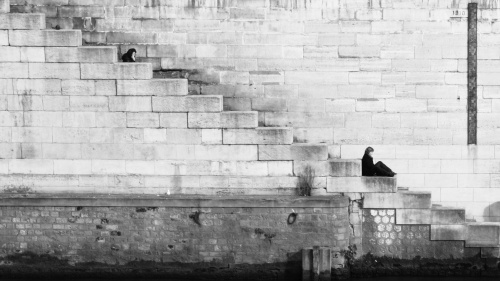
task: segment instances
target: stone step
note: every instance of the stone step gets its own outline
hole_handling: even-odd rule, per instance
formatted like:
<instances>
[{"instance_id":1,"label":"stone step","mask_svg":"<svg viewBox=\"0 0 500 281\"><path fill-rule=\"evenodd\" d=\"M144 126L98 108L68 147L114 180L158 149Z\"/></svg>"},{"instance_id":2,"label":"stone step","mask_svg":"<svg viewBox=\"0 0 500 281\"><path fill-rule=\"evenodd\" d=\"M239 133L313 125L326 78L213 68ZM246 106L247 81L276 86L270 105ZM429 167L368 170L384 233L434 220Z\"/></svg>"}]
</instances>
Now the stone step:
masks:
<instances>
[{"instance_id":1,"label":"stone step","mask_svg":"<svg viewBox=\"0 0 500 281\"><path fill-rule=\"evenodd\" d=\"M395 193L366 193L363 202L363 208L386 208L409 209L431 209L431 192L419 192L403 191L399 191Z\"/></svg>"},{"instance_id":2,"label":"stone step","mask_svg":"<svg viewBox=\"0 0 500 281\"><path fill-rule=\"evenodd\" d=\"M86 46L84 47L49 47L45 48L45 56L46 62L76 62L99 63L117 63L117 48L112 46Z\"/></svg>"},{"instance_id":3,"label":"stone step","mask_svg":"<svg viewBox=\"0 0 500 281\"><path fill-rule=\"evenodd\" d=\"M0 30L37 30L46 28L45 14L39 13L0 13Z\"/></svg>"},{"instance_id":4,"label":"stone step","mask_svg":"<svg viewBox=\"0 0 500 281\"><path fill-rule=\"evenodd\" d=\"M430 226L431 232L431 240L466 240L467 236L467 225L465 224L451 225L434 225L434 224Z\"/></svg>"},{"instance_id":5,"label":"stone step","mask_svg":"<svg viewBox=\"0 0 500 281\"><path fill-rule=\"evenodd\" d=\"M357 159L351 159L353 160L347 159L335 159L329 161L330 168L330 172L329 175L335 177L361 177L362 173L362 171L361 160Z\"/></svg>"},{"instance_id":6,"label":"stone step","mask_svg":"<svg viewBox=\"0 0 500 281\"><path fill-rule=\"evenodd\" d=\"M0 0L0 13L9 13L10 11L10 1L8 0Z\"/></svg>"},{"instance_id":7,"label":"stone step","mask_svg":"<svg viewBox=\"0 0 500 281\"><path fill-rule=\"evenodd\" d=\"M133 79L153 79L153 74L152 65L149 63L81 63L81 79L93 79L97 80L108 79L122 79L126 80Z\"/></svg>"},{"instance_id":8,"label":"stone step","mask_svg":"<svg viewBox=\"0 0 500 281\"><path fill-rule=\"evenodd\" d=\"M188 113L188 128L254 128L258 127L258 112L254 111L228 111L230 112L210 113L204 113L192 112Z\"/></svg>"},{"instance_id":9,"label":"stone step","mask_svg":"<svg viewBox=\"0 0 500 281\"><path fill-rule=\"evenodd\" d=\"M481 250L481 258L500 258L500 247L482 247Z\"/></svg>"},{"instance_id":10,"label":"stone step","mask_svg":"<svg viewBox=\"0 0 500 281\"><path fill-rule=\"evenodd\" d=\"M370 193L374 192L385 193L393 193L397 191L397 177L327 177L327 192L357 192Z\"/></svg>"},{"instance_id":11,"label":"stone step","mask_svg":"<svg viewBox=\"0 0 500 281\"><path fill-rule=\"evenodd\" d=\"M259 145L259 160L297 160L302 161L306 160L315 161L328 160L328 146L319 144L298 144L284 145Z\"/></svg>"},{"instance_id":12,"label":"stone step","mask_svg":"<svg viewBox=\"0 0 500 281\"><path fill-rule=\"evenodd\" d=\"M467 228L467 236L465 242L465 247L500 247L500 222L483 222L479 223L468 223Z\"/></svg>"},{"instance_id":13,"label":"stone step","mask_svg":"<svg viewBox=\"0 0 500 281\"><path fill-rule=\"evenodd\" d=\"M211 188L189 187L180 187L173 185L170 187L161 186L157 187L151 187L117 186L105 186L101 187L89 186L83 187L73 190L71 190L66 187L52 187L54 186L41 187L34 189L33 192L39 193L63 193L67 194L76 193L111 194L151 194L190 195L208 195L221 196L244 195L275 195L292 196L296 195L296 188L254 188L227 188L215 187Z\"/></svg>"},{"instance_id":14,"label":"stone step","mask_svg":"<svg viewBox=\"0 0 500 281\"><path fill-rule=\"evenodd\" d=\"M12 46L34 46L57 47L61 47L82 46L82 34L80 30L9 30L9 44Z\"/></svg>"},{"instance_id":15,"label":"stone step","mask_svg":"<svg viewBox=\"0 0 500 281\"><path fill-rule=\"evenodd\" d=\"M151 79L149 80L117 80L117 95L132 95L163 96L183 96L188 94L188 79Z\"/></svg>"},{"instance_id":16,"label":"stone step","mask_svg":"<svg viewBox=\"0 0 500 281\"><path fill-rule=\"evenodd\" d=\"M71 174L51 175L53 174L16 174L14 175L0 175L0 178L5 185L0 186L0 193L15 192L16 187L24 187L33 191L41 191L50 192L51 189L62 189L73 190L77 192L82 189L93 188L97 190L108 187L151 188L178 188L216 189L283 189L296 190L297 177L283 176L221 176L199 175L140 175L132 174L128 175L106 174L97 175Z\"/></svg>"},{"instance_id":17,"label":"stone step","mask_svg":"<svg viewBox=\"0 0 500 281\"><path fill-rule=\"evenodd\" d=\"M433 207L430 209L396 209L396 224L415 224L450 225L454 225L465 224L465 209L445 207Z\"/></svg>"},{"instance_id":18,"label":"stone step","mask_svg":"<svg viewBox=\"0 0 500 281\"><path fill-rule=\"evenodd\" d=\"M133 175L199 176L199 175L212 176L258 177L277 176L289 177L293 176L292 165L292 161L255 161L233 160L157 160L153 161L127 160L127 156L122 156L121 159L106 160L108 159L76 160L36 159L8 159L8 172L10 175L19 174L53 174L62 175L66 174L85 175L104 175L108 174ZM101 150L84 152L95 155L104 152ZM132 153L125 150L124 153ZM114 157L120 158L119 154ZM113 146L109 144L108 148Z\"/></svg>"},{"instance_id":19,"label":"stone step","mask_svg":"<svg viewBox=\"0 0 500 281\"><path fill-rule=\"evenodd\" d=\"M247 129L223 129L223 144L293 144L293 129L284 127L261 127L263 128Z\"/></svg>"},{"instance_id":20,"label":"stone step","mask_svg":"<svg viewBox=\"0 0 500 281\"><path fill-rule=\"evenodd\" d=\"M179 96L157 97L152 97L152 106L154 112L223 112L223 97L216 95L191 95L189 96Z\"/></svg>"}]
</instances>

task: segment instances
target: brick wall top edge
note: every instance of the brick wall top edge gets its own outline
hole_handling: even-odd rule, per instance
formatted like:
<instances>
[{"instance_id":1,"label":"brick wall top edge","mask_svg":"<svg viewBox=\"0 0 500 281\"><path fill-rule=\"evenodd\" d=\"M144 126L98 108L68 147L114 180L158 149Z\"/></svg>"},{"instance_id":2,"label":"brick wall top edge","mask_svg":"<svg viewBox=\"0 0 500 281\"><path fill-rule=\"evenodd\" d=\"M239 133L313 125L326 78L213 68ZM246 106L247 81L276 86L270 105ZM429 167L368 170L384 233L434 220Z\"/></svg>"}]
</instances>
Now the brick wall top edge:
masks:
<instances>
[{"instance_id":1,"label":"brick wall top edge","mask_svg":"<svg viewBox=\"0 0 500 281\"><path fill-rule=\"evenodd\" d=\"M105 207L139 207L144 206L167 207L209 207L230 208L235 207L258 208L294 208L340 208L348 206L348 198L344 196L322 196L314 197L280 196L273 197L267 196L195 196L177 195L169 196L163 195L159 196L151 195L108 195L86 194L70 194L66 195L56 194L0 194L0 206L82 206Z\"/></svg>"}]
</instances>

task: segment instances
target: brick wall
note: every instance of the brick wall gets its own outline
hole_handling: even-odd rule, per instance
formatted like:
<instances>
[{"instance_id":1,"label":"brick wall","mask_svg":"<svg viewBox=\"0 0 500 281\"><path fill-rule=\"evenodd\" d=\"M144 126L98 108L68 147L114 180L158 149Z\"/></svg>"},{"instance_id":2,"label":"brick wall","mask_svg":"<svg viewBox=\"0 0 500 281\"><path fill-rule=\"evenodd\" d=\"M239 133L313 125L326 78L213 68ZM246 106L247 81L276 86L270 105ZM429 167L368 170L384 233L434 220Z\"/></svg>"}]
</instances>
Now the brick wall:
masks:
<instances>
[{"instance_id":1,"label":"brick wall","mask_svg":"<svg viewBox=\"0 0 500 281\"><path fill-rule=\"evenodd\" d=\"M178 262L185 263L213 262L217 264L254 264L277 263L301 260L300 252L302 248L315 245L330 246L336 251L347 247L350 237L348 222L347 198L340 197L311 200L259 198L217 198L212 201L206 199L166 198L143 198L137 197L108 199L101 197L79 197L67 202L68 198L38 196L38 201L27 198L2 198L0 230L0 242L5 256L28 252L45 254L65 260L71 263L96 262L107 264L125 264L131 261L152 261L166 263ZM298 213L295 224L287 224L287 217L293 210ZM200 212L199 225L189 216L196 212ZM149 204L140 208L138 204Z\"/></svg>"},{"instance_id":2,"label":"brick wall","mask_svg":"<svg viewBox=\"0 0 500 281\"><path fill-rule=\"evenodd\" d=\"M12 12L44 12L47 16L48 26L83 30L83 38L87 44L119 45L122 52L132 47L137 48L140 61L152 62L155 70L164 70L159 76L189 77L191 94L223 94L225 110L259 110L259 124L266 126L293 126L295 142L328 143L331 158L359 158L365 146L372 145L376 150L376 159L385 161L398 172L400 185L416 190L433 191L433 201L448 205L467 207L467 217L489 221L500 220L500 212L496 199L500 197L499 123L500 109L498 70L500 56L498 51L499 13L497 1L479 1L478 100L478 147L466 147L466 60L467 28L466 9L468 1L443 0L435 1L391 0L377 1L325 0L299 1L292 0L230 1L130 1L126 0L94 1L55 0L54 1L11 1Z\"/></svg>"}]
</instances>

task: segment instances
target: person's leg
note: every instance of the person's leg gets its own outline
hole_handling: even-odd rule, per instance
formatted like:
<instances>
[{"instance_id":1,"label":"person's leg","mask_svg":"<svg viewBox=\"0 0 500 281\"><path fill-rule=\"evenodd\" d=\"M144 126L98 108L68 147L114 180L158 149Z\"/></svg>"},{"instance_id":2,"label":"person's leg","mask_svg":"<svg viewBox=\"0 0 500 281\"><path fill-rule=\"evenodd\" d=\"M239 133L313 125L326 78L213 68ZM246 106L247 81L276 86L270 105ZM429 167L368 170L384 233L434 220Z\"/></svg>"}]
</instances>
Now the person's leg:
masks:
<instances>
[{"instance_id":1,"label":"person's leg","mask_svg":"<svg viewBox=\"0 0 500 281\"><path fill-rule=\"evenodd\" d=\"M376 163L381 167L381 168L391 173L393 173L393 171L381 161L380 161Z\"/></svg>"},{"instance_id":2,"label":"person's leg","mask_svg":"<svg viewBox=\"0 0 500 281\"><path fill-rule=\"evenodd\" d=\"M394 176L393 172L389 170L387 170L382 167L388 167L382 164L384 163L380 162L377 162L375 165L376 175L379 176L391 177Z\"/></svg>"}]
</instances>

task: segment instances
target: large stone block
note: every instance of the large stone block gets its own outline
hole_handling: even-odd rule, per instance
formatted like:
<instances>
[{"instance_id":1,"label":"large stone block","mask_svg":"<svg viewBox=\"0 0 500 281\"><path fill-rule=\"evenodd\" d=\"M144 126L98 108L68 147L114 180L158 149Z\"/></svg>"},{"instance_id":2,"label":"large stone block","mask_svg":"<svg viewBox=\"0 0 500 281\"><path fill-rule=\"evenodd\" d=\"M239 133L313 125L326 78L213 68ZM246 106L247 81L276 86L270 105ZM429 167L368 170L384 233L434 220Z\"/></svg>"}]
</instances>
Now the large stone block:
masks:
<instances>
[{"instance_id":1,"label":"large stone block","mask_svg":"<svg viewBox=\"0 0 500 281\"><path fill-rule=\"evenodd\" d=\"M258 127L258 113L254 111L246 112L235 112L207 113L188 113L188 127L191 128L254 128Z\"/></svg>"},{"instance_id":2,"label":"large stone block","mask_svg":"<svg viewBox=\"0 0 500 281\"><path fill-rule=\"evenodd\" d=\"M159 115L158 113L146 112L140 112L142 113L134 112L127 112L127 127L132 128L157 128L160 126Z\"/></svg>"},{"instance_id":3,"label":"large stone block","mask_svg":"<svg viewBox=\"0 0 500 281\"><path fill-rule=\"evenodd\" d=\"M431 210L431 224L446 225L452 225L465 224L465 209L448 207L433 207Z\"/></svg>"},{"instance_id":4,"label":"large stone block","mask_svg":"<svg viewBox=\"0 0 500 281\"><path fill-rule=\"evenodd\" d=\"M0 63L0 78L29 78L29 70L28 63L27 63L5 62L7 63Z\"/></svg>"},{"instance_id":5,"label":"large stone block","mask_svg":"<svg viewBox=\"0 0 500 281\"><path fill-rule=\"evenodd\" d=\"M396 224L429 224L446 225L450 225L465 224L465 209L443 207L434 207L431 209L396 209Z\"/></svg>"},{"instance_id":6,"label":"large stone block","mask_svg":"<svg viewBox=\"0 0 500 281\"><path fill-rule=\"evenodd\" d=\"M109 97L109 110L112 111L134 112L135 111L151 111L152 109L151 101L151 97L135 97L121 96L119 97Z\"/></svg>"},{"instance_id":7,"label":"large stone block","mask_svg":"<svg viewBox=\"0 0 500 281\"><path fill-rule=\"evenodd\" d=\"M51 79L49 78L58 79L80 79L80 64L76 63L29 63L29 78L40 78Z\"/></svg>"},{"instance_id":8,"label":"large stone block","mask_svg":"<svg viewBox=\"0 0 500 281\"><path fill-rule=\"evenodd\" d=\"M431 209L397 209L396 212L396 224L431 224Z\"/></svg>"},{"instance_id":9,"label":"large stone block","mask_svg":"<svg viewBox=\"0 0 500 281\"><path fill-rule=\"evenodd\" d=\"M72 47L49 47L45 48L45 56L46 62L89 62L110 63L117 62L117 51L116 47L108 46L92 46L88 47L80 47L76 48Z\"/></svg>"},{"instance_id":10,"label":"large stone block","mask_svg":"<svg viewBox=\"0 0 500 281\"><path fill-rule=\"evenodd\" d=\"M188 95L188 79L152 79L150 80L117 80L117 95L140 95L163 96L167 96Z\"/></svg>"},{"instance_id":11,"label":"large stone block","mask_svg":"<svg viewBox=\"0 0 500 281\"><path fill-rule=\"evenodd\" d=\"M259 145L259 160L320 160L324 160L328 159L328 148L326 145L310 144L293 144L291 145Z\"/></svg>"},{"instance_id":12,"label":"large stone block","mask_svg":"<svg viewBox=\"0 0 500 281\"><path fill-rule=\"evenodd\" d=\"M80 30L9 30L9 42L11 46L62 46L82 46L82 35Z\"/></svg>"},{"instance_id":13,"label":"large stone block","mask_svg":"<svg viewBox=\"0 0 500 281\"><path fill-rule=\"evenodd\" d=\"M500 223L490 222L484 222L482 223L468 223L468 232L466 242L466 247L500 247Z\"/></svg>"},{"instance_id":14,"label":"large stone block","mask_svg":"<svg viewBox=\"0 0 500 281\"><path fill-rule=\"evenodd\" d=\"M393 193L397 191L397 177L327 177L327 192L366 192Z\"/></svg>"},{"instance_id":15,"label":"large stone block","mask_svg":"<svg viewBox=\"0 0 500 281\"><path fill-rule=\"evenodd\" d=\"M194 145L195 154L195 158L201 160L210 160L233 161L237 160L240 161L257 161L257 145Z\"/></svg>"},{"instance_id":16,"label":"large stone block","mask_svg":"<svg viewBox=\"0 0 500 281\"><path fill-rule=\"evenodd\" d=\"M0 13L9 13L10 11L10 1L8 0L0 0Z\"/></svg>"},{"instance_id":17,"label":"large stone block","mask_svg":"<svg viewBox=\"0 0 500 281\"><path fill-rule=\"evenodd\" d=\"M361 162L359 159L349 160L343 159L339 159L337 160L333 160L329 161L329 175L335 177L360 177L362 174L361 166Z\"/></svg>"},{"instance_id":18,"label":"large stone block","mask_svg":"<svg viewBox=\"0 0 500 281\"><path fill-rule=\"evenodd\" d=\"M54 174L65 175L79 175L92 174L91 170L92 165L90 160L54 160Z\"/></svg>"},{"instance_id":19,"label":"large stone block","mask_svg":"<svg viewBox=\"0 0 500 281\"><path fill-rule=\"evenodd\" d=\"M293 132L292 128L282 128L264 127L266 128L244 129L223 129L223 143L226 144L289 144L293 143Z\"/></svg>"},{"instance_id":20,"label":"large stone block","mask_svg":"<svg viewBox=\"0 0 500 281\"><path fill-rule=\"evenodd\" d=\"M14 13L4 14L0 13L0 29L14 30L19 29L33 30L40 29L45 29L46 25L45 18L45 14L23 13Z\"/></svg>"},{"instance_id":21,"label":"large stone block","mask_svg":"<svg viewBox=\"0 0 500 281\"><path fill-rule=\"evenodd\" d=\"M158 112L221 112L223 104L222 101L222 96L199 95L201 96L169 97L153 97L153 111Z\"/></svg>"},{"instance_id":22,"label":"large stone block","mask_svg":"<svg viewBox=\"0 0 500 281\"><path fill-rule=\"evenodd\" d=\"M152 79L153 76L152 65L148 63L115 63L111 64L99 63L81 63L81 79L94 79L98 80L107 79Z\"/></svg>"},{"instance_id":23,"label":"large stone block","mask_svg":"<svg viewBox=\"0 0 500 281\"><path fill-rule=\"evenodd\" d=\"M461 225L431 225L431 240L466 240L467 238L467 230L468 226L463 224L459 224Z\"/></svg>"},{"instance_id":24,"label":"large stone block","mask_svg":"<svg viewBox=\"0 0 500 281\"><path fill-rule=\"evenodd\" d=\"M70 99L70 110L73 111L109 111L108 101L108 97L86 96L71 96Z\"/></svg>"},{"instance_id":25,"label":"large stone block","mask_svg":"<svg viewBox=\"0 0 500 281\"><path fill-rule=\"evenodd\" d=\"M7 47L0 47L0 61L3 62L20 62L21 60L21 54L20 49L22 48L16 47L9 47L5 46Z\"/></svg>"},{"instance_id":26,"label":"large stone block","mask_svg":"<svg viewBox=\"0 0 500 281\"><path fill-rule=\"evenodd\" d=\"M397 193L366 193L364 199L363 204L363 208L388 208L407 209L429 209L431 206L431 193L429 192L398 191Z\"/></svg>"},{"instance_id":27,"label":"large stone block","mask_svg":"<svg viewBox=\"0 0 500 281\"><path fill-rule=\"evenodd\" d=\"M9 173L12 174L53 174L53 160L31 159L10 159L9 162Z\"/></svg>"}]
</instances>

